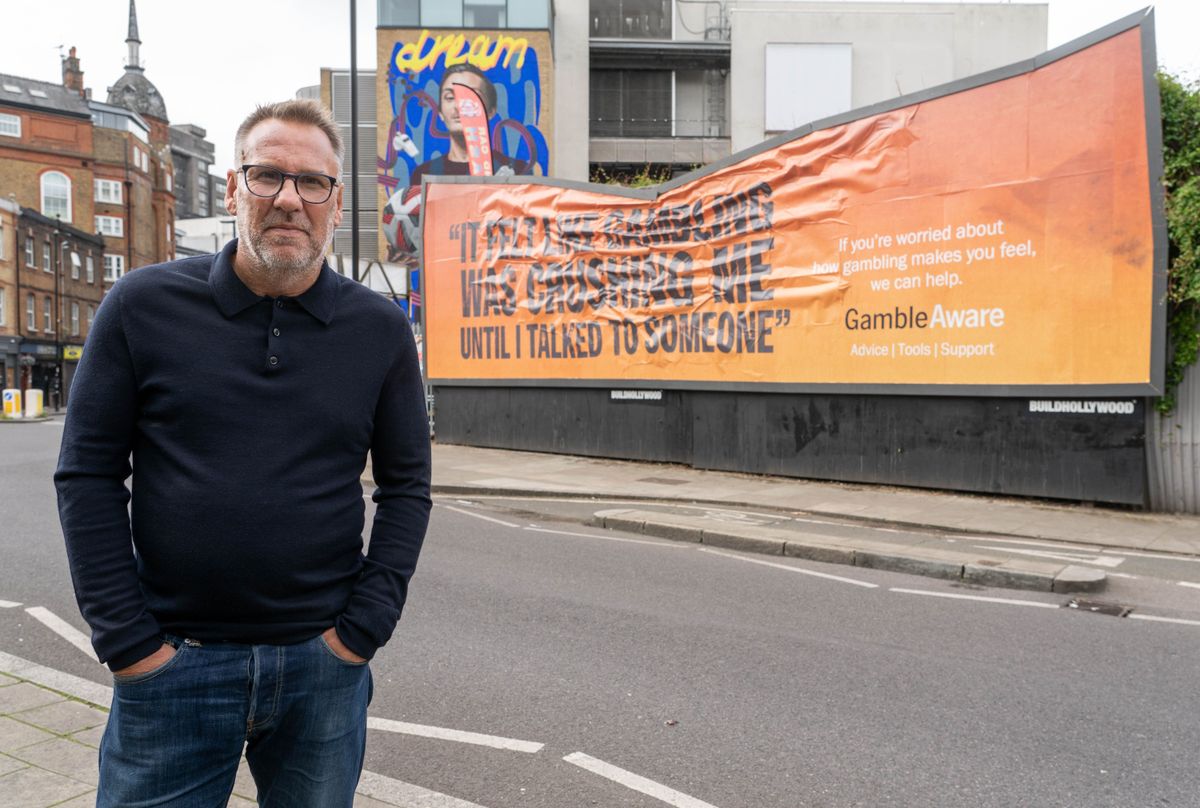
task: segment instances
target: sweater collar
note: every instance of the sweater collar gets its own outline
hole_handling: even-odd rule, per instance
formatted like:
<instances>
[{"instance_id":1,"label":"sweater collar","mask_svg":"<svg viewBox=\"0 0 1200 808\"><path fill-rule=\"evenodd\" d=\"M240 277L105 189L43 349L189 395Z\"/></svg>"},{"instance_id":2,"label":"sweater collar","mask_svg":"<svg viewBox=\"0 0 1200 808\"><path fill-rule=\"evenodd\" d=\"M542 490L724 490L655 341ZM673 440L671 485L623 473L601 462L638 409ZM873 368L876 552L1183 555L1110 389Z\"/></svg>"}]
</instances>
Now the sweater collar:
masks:
<instances>
[{"instance_id":1,"label":"sweater collar","mask_svg":"<svg viewBox=\"0 0 1200 808\"><path fill-rule=\"evenodd\" d=\"M233 262L239 240L233 239L214 258L209 280L211 294L219 309L226 318L230 318L259 302L270 298L257 295L245 285L234 270ZM312 316L327 326L331 322L334 314L337 294L337 283L332 270L325 261L315 282L301 295L291 299Z\"/></svg>"}]
</instances>

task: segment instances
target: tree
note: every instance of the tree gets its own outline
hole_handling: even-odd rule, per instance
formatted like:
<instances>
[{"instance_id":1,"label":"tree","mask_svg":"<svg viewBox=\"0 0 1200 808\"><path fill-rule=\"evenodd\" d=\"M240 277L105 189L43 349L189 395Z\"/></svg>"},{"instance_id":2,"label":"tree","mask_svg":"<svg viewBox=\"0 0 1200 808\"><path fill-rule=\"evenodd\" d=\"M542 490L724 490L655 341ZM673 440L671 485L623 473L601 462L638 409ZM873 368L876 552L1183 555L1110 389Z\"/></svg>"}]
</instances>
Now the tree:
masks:
<instances>
[{"instance_id":1,"label":"tree","mask_svg":"<svg viewBox=\"0 0 1200 808\"><path fill-rule=\"evenodd\" d=\"M1175 393L1188 367L1195 364L1200 350L1200 87L1194 82L1188 84L1165 72L1159 70L1158 79L1162 111L1164 177L1168 239L1168 284L1167 307L1168 352L1165 391L1156 406L1164 416L1173 412L1176 402Z\"/></svg>"}]
</instances>

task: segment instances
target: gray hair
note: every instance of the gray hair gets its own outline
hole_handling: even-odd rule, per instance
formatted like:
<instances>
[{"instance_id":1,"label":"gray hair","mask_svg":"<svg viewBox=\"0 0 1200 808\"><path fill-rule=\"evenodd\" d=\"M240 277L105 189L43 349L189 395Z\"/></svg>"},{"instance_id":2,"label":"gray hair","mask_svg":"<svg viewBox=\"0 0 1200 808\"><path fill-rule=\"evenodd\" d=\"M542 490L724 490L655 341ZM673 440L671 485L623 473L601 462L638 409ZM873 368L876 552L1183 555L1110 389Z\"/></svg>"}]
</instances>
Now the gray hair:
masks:
<instances>
[{"instance_id":1,"label":"gray hair","mask_svg":"<svg viewBox=\"0 0 1200 808\"><path fill-rule=\"evenodd\" d=\"M269 120L278 120L286 122L313 126L321 130L328 139L335 153L340 171L344 156L344 147L339 127L329 110L318 101L309 99L293 99L258 106L240 125L235 136L235 154L239 160L245 158L245 140L250 131L260 123Z\"/></svg>"}]
</instances>

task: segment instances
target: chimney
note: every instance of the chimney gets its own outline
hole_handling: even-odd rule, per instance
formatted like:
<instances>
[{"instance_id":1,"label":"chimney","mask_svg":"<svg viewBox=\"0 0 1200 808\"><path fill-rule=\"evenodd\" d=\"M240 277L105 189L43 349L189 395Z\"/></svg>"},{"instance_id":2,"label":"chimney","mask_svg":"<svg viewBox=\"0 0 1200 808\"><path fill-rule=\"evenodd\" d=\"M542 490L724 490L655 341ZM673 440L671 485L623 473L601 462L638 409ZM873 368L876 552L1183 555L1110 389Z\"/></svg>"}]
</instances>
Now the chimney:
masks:
<instances>
[{"instance_id":1,"label":"chimney","mask_svg":"<svg viewBox=\"0 0 1200 808\"><path fill-rule=\"evenodd\" d=\"M80 69L80 62L76 55L76 49L73 45L69 51L69 56L62 59L63 86L68 89L73 90L79 93L81 97L85 97L83 77L83 73Z\"/></svg>"}]
</instances>

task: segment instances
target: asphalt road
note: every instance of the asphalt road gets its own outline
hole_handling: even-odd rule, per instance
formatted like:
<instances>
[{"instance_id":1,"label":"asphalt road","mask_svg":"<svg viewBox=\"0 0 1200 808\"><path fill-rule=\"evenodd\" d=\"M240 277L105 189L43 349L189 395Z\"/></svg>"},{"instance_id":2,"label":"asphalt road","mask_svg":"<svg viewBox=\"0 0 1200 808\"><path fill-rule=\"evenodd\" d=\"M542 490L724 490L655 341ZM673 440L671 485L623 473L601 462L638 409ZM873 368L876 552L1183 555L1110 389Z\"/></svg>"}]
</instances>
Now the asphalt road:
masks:
<instances>
[{"instance_id":1,"label":"asphalt road","mask_svg":"<svg viewBox=\"0 0 1200 808\"><path fill-rule=\"evenodd\" d=\"M490 808L598 806L756 808L812 806L1196 806L1200 783L1195 750L1200 747L1200 626L1121 619L1062 608L1065 596L973 588L878 571L738 554L602 531L539 507L446 498L437 500L431 530L400 629L372 664L377 684L372 718L493 736L484 744L374 730L368 742L367 769ZM50 477L60 430L51 424L0 427L0 599L22 604L0 610L0 650L107 684L105 671L24 610L40 605L80 629L56 522Z\"/></svg>"}]
</instances>

